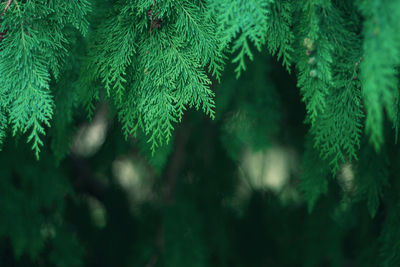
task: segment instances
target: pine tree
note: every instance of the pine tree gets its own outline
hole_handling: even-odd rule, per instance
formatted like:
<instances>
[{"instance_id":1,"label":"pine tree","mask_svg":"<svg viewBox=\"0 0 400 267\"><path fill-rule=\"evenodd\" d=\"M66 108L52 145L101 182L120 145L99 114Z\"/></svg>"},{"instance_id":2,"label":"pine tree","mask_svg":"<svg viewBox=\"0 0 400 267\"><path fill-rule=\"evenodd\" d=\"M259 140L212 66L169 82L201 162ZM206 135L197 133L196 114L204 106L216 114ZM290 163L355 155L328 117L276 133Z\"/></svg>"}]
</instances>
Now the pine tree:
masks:
<instances>
[{"instance_id":1,"label":"pine tree","mask_svg":"<svg viewBox=\"0 0 400 267\"><path fill-rule=\"evenodd\" d=\"M343 266L347 263L358 266L400 266L398 232L398 134L400 126L399 76L400 56L400 2L396 0L371 1L311 0L300 1L288 0L47 0L8 0L0 3L0 173L0 262L7 266L174 266L328 266ZM265 191L247 170L246 155L253 155L253 163L268 149L275 146L290 147L299 157L300 170L294 171L280 192ZM103 107L102 127L107 129L105 144L86 159L76 154L76 141L88 122L94 123ZM138 191L132 197L110 179L119 161L134 158L141 175L147 198ZM120 242L121 250L95 241L96 236L104 242ZM126 228L126 235L113 235L119 223ZM98 229L87 226L90 216L98 219ZM133 213L127 211L130 205L136 207ZM110 218L100 215L105 209ZM299 249L294 252L291 242ZM119 204L127 210L118 210Z\"/></svg>"}]
</instances>

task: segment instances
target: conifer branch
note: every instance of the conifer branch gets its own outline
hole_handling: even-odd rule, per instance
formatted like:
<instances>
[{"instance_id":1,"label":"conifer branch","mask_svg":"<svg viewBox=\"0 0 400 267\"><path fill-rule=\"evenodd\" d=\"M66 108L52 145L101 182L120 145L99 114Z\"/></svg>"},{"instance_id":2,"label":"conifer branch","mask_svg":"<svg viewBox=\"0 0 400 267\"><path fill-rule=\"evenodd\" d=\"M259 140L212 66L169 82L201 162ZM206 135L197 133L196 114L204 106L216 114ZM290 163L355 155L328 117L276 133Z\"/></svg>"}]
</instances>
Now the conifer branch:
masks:
<instances>
[{"instance_id":1,"label":"conifer branch","mask_svg":"<svg viewBox=\"0 0 400 267\"><path fill-rule=\"evenodd\" d=\"M17 2L15 1L17 0L8 0L6 3L6 5L1 14L0 13L0 18L4 15L11 5L13 1Z\"/></svg>"},{"instance_id":2,"label":"conifer branch","mask_svg":"<svg viewBox=\"0 0 400 267\"><path fill-rule=\"evenodd\" d=\"M391 121L395 121L395 100L398 96L398 72L397 68L400 64L400 39L398 34L400 31L400 25L397 20L400 16L400 7L397 1L390 0L385 2L364 0L360 8L365 17L364 28L364 36L365 40L363 45L364 59L361 63L361 78L363 86L362 91L367 113L366 122L366 130L370 137L370 141L378 151L383 143L383 136L384 110L386 110L388 117Z\"/></svg>"}]
</instances>

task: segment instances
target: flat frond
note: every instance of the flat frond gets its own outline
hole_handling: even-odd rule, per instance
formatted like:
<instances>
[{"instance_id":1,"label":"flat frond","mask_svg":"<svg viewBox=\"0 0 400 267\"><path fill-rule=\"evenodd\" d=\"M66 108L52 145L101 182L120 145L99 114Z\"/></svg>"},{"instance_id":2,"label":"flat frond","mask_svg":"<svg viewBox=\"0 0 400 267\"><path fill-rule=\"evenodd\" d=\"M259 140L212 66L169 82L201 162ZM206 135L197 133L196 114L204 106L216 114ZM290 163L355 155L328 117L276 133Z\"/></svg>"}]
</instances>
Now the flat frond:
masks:
<instances>
[{"instance_id":1,"label":"flat frond","mask_svg":"<svg viewBox=\"0 0 400 267\"><path fill-rule=\"evenodd\" d=\"M400 25L398 19L400 16L400 6L398 2L394 0L382 1L374 1L366 0L362 2L361 11L365 17L364 28L364 42L363 49L364 55L361 64L361 71L362 91L367 115L366 118L366 131L370 136L370 141L378 151L383 142L383 134L384 110L386 110L389 119L393 121L395 116L394 112L395 100L398 96L398 67L400 63Z\"/></svg>"}]
</instances>

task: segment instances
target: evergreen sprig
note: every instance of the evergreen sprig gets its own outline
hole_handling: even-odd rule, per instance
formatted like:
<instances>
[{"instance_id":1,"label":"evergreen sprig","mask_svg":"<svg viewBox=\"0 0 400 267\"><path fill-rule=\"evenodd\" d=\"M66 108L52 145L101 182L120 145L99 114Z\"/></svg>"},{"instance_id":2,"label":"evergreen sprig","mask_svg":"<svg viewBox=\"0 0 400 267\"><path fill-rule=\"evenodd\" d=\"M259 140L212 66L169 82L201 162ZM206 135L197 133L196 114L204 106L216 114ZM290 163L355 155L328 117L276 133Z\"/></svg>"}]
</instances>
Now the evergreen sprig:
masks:
<instances>
[{"instance_id":1,"label":"evergreen sprig","mask_svg":"<svg viewBox=\"0 0 400 267\"><path fill-rule=\"evenodd\" d=\"M267 37L269 20L269 8L273 0L269 0L265 1L261 0L252 0L248 1L242 0L229 1L219 0L217 1L209 1L210 10L215 17L218 25L217 30L217 35L222 41L222 46L224 47L228 46L232 41L232 48L231 53L236 53L236 55L232 61L237 64L235 71L238 77L240 76L241 72L246 70L245 57L247 57L251 60L253 60L253 53L251 52L250 41L260 52L267 39Z\"/></svg>"},{"instance_id":2,"label":"evergreen sprig","mask_svg":"<svg viewBox=\"0 0 400 267\"><path fill-rule=\"evenodd\" d=\"M294 51L293 44L295 37L293 32L291 29L293 26L293 13L294 9L292 1L286 0L282 1L273 1L269 8L270 12L268 19L267 28L267 45L269 52L273 55L277 55L278 60L282 59L282 63L286 68L287 71L290 72L290 67L293 60L293 55Z\"/></svg>"},{"instance_id":3,"label":"evergreen sprig","mask_svg":"<svg viewBox=\"0 0 400 267\"><path fill-rule=\"evenodd\" d=\"M397 108L395 101L398 97L399 92L398 87L398 68L400 64L400 25L398 21L400 14L400 4L396 1L373 1L365 0L360 3L360 9L365 18L364 27L363 59L361 63L361 76L363 97L367 114L366 121L366 130L370 135L370 140L378 151L383 142L383 133L384 111L385 109L389 119L393 121L395 118L395 111Z\"/></svg>"},{"instance_id":4,"label":"evergreen sprig","mask_svg":"<svg viewBox=\"0 0 400 267\"><path fill-rule=\"evenodd\" d=\"M323 209L314 211L307 235L319 240L315 226L336 225L331 231L323 231L326 247L309 247L304 250L309 265L319 266L326 254L314 252L326 250L337 266L341 266L345 256L339 248L347 233L336 224L351 225L358 215L383 220L380 236L381 266L398 266L400 244L398 196L398 161L387 158L389 154L398 156L397 149L387 138L392 133L385 130L386 120L393 124L397 137L400 125L399 67L400 63L400 3L396 0L359 0L355 1L321 0L120 0L112 1L90 0L58 0L38 1L8 0L0 3L0 143L7 139L7 145L1 155L0 182L0 236L8 238L17 256L28 254L32 259L44 252L52 263L60 266L80 266L82 253L76 239L58 220L63 214L64 195L69 194L70 187L54 163L69 153L75 117L83 104L91 117L98 101L106 101L112 111L109 116L117 116L125 137L138 136L141 150L149 145L160 173L172 152L172 145L159 148L175 139L179 145L179 136L174 136L174 127L181 122L187 109L201 110L213 120L216 116L223 146L233 160L239 161L245 149L261 150L275 142L275 135L302 140L303 129L289 133L293 125L281 127L280 122L292 122L283 110L295 102L278 93L285 84L275 67L270 69L270 59L254 52L276 56L297 83L305 109L308 134L306 138L298 189L306 200L310 213L319 203ZM203 211L197 211L197 201L207 194L193 189L199 195L191 193L174 203L164 216L165 244L176 244L166 249L165 266L189 265L193 257L199 266L206 266L209 247L203 236L203 228L208 226L199 220ZM355 201L365 201L367 208L352 216L349 202L333 203L339 194L328 187L330 177L342 177L344 166L353 174L346 177L348 185L344 195ZM25 136L37 159L46 141L44 137L49 132L53 154L48 153L37 162L27 158L31 154L18 151L12 146L11 137ZM180 221L185 214L189 214L192 234L175 241L186 221ZM225 206L231 196L219 196L222 186L210 194ZM231 72L243 79L236 83L222 74L229 75L228 59L234 66ZM295 195L297 206L297 192L289 181L284 195ZM185 246L193 246L189 254L180 259L179 254ZM190 176L190 183L183 179L177 183L197 185ZM257 57L257 61L250 68L247 61ZM213 86L221 80L224 87ZM227 112L216 115L215 109ZM360 140L369 139L372 146ZM209 157L206 165L217 157ZM214 190L217 184L208 184ZM217 94L220 102L214 103Z\"/></svg>"},{"instance_id":5,"label":"evergreen sprig","mask_svg":"<svg viewBox=\"0 0 400 267\"><path fill-rule=\"evenodd\" d=\"M326 96L333 85L331 63L332 65L334 47L330 39L329 26L326 14L333 11L332 4L328 1L307 1L301 4L300 12L301 12L299 31L301 38L302 46L299 50L299 57L297 67L299 71L298 78L298 85L302 93L304 103L305 101L308 116L307 118L313 125L317 118L325 111L326 105Z\"/></svg>"},{"instance_id":6,"label":"evergreen sprig","mask_svg":"<svg viewBox=\"0 0 400 267\"><path fill-rule=\"evenodd\" d=\"M3 4L4 12L0 29L5 34L0 44L0 93L3 97L2 109L8 116L7 124L11 125L14 136L18 133L29 133L27 140L32 143L32 147L38 159L40 148L43 144L40 136L46 133L45 127L49 127L53 115L54 101L50 87L51 75L58 77L68 51L66 48L67 42L64 29L68 23L71 23L84 33L88 31L88 23L83 16L91 9L88 1L73 2L69 1L50 1L46 3L35 1L28 1L24 3L20 3L14 0ZM2 119L1 129L5 128L5 119Z\"/></svg>"},{"instance_id":7,"label":"evergreen sprig","mask_svg":"<svg viewBox=\"0 0 400 267\"><path fill-rule=\"evenodd\" d=\"M92 114L98 100L104 96L116 110L125 135L129 136L143 130L153 151L170 140L176 123L180 122L187 108L200 109L212 119L215 115L214 92L211 88L213 79L220 80L228 55L232 52L238 78L246 68L246 58L254 59L254 49L261 51L265 48L280 60L289 72L292 62L296 65L297 82L305 104L310 131L322 159L328 161L334 174L340 169L342 163L356 161L364 126L377 150L382 145L384 116L385 111L398 130L398 71L400 50L397 18L400 9L396 1L375 2L367 0L350 3L335 1L308 0L303 3L287 0L184 1L118 0L113 6L93 0L77 1L11 1L2 4L0 55L1 86L0 91L0 141L6 136L8 125L14 135L26 133L37 158L43 142L42 137L51 125L55 112L59 115L64 107L68 112L68 120L60 120L61 114L54 122L54 127L66 127L72 120L72 109L83 103ZM70 93L70 103L61 103L67 94L58 87L65 82L60 75L67 77L70 71L75 80L80 75L78 84L73 82L74 93ZM74 46L78 42L84 47L80 60L68 61ZM53 143L53 147L69 147L60 140ZM100 11L95 14L89 14L93 5ZM77 32L84 41L71 38ZM66 68L72 61L76 65Z\"/></svg>"}]
</instances>

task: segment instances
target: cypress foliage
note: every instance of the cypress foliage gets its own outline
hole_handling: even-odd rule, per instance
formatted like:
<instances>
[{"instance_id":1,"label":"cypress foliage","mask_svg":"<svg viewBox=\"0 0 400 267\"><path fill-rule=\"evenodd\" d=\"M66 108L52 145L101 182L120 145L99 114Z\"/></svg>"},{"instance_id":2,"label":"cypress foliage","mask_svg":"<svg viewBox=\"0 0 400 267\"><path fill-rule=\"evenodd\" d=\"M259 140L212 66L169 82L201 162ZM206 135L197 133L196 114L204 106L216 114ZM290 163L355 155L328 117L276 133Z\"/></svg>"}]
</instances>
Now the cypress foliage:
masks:
<instances>
[{"instance_id":1,"label":"cypress foliage","mask_svg":"<svg viewBox=\"0 0 400 267\"><path fill-rule=\"evenodd\" d=\"M302 1L288 0L47 0L8 0L0 3L0 200L0 258L6 266L88 266L109 263L126 266L343 266L347 263L362 266L400 266L398 182L398 152L397 138L400 125L399 78L400 56L400 2L396 0L306 0ZM299 158L300 169L286 167L291 175L279 191L260 189L244 158L251 153L254 163L267 150L278 146L292 149ZM106 143L87 162L71 152L77 129L97 113L100 102L109 108L103 123L109 125ZM111 176L118 163L133 155L142 168L145 177L162 177L145 181L150 196L137 194L129 204L129 196L111 179L102 185L100 177ZM104 245L93 241L98 235L105 243L111 235L118 219L143 231L115 237L114 241L127 246L117 252L110 246L103 255ZM88 210L104 210L114 215L102 229L94 230L88 226ZM125 208L132 204L137 209L128 215L112 209L122 203ZM300 249L296 252L288 245L291 241ZM208 119L192 111L200 110ZM123 256L113 259L114 252ZM374 262L367 257L376 254ZM281 251L289 251L285 259ZM264 164L259 177L264 176Z\"/></svg>"}]
</instances>

